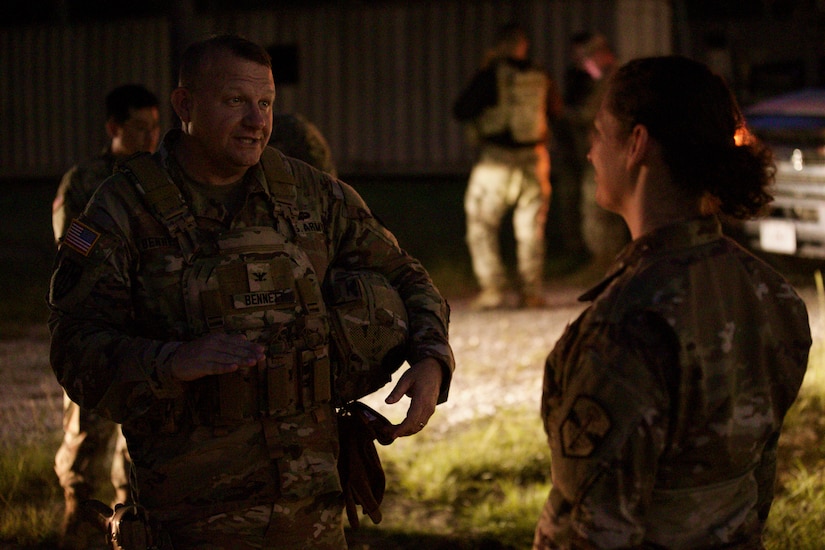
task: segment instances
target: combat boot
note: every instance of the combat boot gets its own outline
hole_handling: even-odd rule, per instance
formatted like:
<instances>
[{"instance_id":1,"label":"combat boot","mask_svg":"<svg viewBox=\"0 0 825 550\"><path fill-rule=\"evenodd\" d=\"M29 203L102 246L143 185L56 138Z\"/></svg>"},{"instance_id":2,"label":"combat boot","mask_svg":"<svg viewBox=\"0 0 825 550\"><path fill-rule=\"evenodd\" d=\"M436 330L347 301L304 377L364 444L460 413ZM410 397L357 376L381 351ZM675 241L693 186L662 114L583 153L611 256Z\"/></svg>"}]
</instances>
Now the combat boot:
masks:
<instances>
[{"instance_id":1,"label":"combat boot","mask_svg":"<svg viewBox=\"0 0 825 550\"><path fill-rule=\"evenodd\" d=\"M503 292L498 289L488 288L482 290L479 295L475 298L471 304L471 308L475 310L483 310L500 309L505 306L505 296Z\"/></svg>"},{"instance_id":2,"label":"combat boot","mask_svg":"<svg viewBox=\"0 0 825 550\"><path fill-rule=\"evenodd\" d=\"M541 293L535 292L531 292L527 293L523 293L519 295L518 308L543 308L547 307L547 301Z\"/></svg>"}]
</instances>

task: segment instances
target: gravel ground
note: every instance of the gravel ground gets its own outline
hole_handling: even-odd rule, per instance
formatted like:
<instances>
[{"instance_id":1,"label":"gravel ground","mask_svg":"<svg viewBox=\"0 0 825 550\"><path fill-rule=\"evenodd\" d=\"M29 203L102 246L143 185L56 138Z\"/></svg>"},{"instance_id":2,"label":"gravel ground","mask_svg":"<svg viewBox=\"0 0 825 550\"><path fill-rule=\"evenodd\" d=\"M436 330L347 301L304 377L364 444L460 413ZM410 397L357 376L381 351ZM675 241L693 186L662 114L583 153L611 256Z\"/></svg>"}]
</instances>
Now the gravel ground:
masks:
<instances>
[{"instance_id":1,"label":"gravel ground","mask_svg":"<svg viewBox=\"0 0 825 550\"><path fill-rule=\"evenodd\" d=\"M455 424L495 414L497 410L524 406L538 409L541 387L544 359L568 323L572 321L585 306L576 300L584 288L579 285L559 285L547 290L548 307L543 309L508 309L478 312L471 310L469 298L451 299L451 339L457 366L448 401L439 406L427 429L445 431ZM48 334L45 327L32 327L24 338L0 341L0 437L0 448L17 441L47 437L61 430L62 390L52 375L48 362ZM406 400L394 406L384 405L383 399L393 386L389 385L364 400L395 422L401 421L406 411ZM815 288L801 288L800 292L809 304L812 328L816 337L820 323Z\"/></svg>"},{"instance_id":2,"label":"gravel ground","mask_svg":"<svg viewBox=\"0 0 825 550\"><path fill-rule=\"evenodd\" d=\"M538 416L544 360L567 324L573 320L585 306L576 300L582 291L580 287L567 286L555 288L547 293L548 307L541 309L507 309L488 311L473 311L469 299L450 300L451 310L450 338L456 361L456 367L448 401L439 405L426 430L446 432L452 426L478 418L494 415L498 410L526 407L533 408ZM385 405L382 400L394 385L389 385L363 400L396 423L402 419L407 410L406 401L394 406Z\"/></svg>"},{"instance_id":3,"label":"gravel ground","mask_svg":"<svg viewBox=\"0 0 825 550\"><path fill-rule=\"evenodd\" d=\"M428 429L445 430L454 424L495 413L497 409L524 405L537 407L544 359L565 326L584 307L575 300L582 288L564 287L547 292L549 306L545 309L522 310L516 309L476 312L469 309L469 299L451 300L451 340L456 358L457 368L448 401L440 406ZM0 341L0 430L0 441L5 445L61 431L62 390L52 375L48 362L48 334L45 327L33 327L24 338ZM393 386L389 385L365 400L395 421L400 421L406 411L406 400L395 406L384 405L383 399Z\"/></svg>"},{"instance_id":4,"label":"gravel ground","mask_svg":"<svg viewBox=\"0 0 825 550\"><path fill-rule=\"evenodd\" d=\"M31 327L26 337L9 340L0 340L0 390L0 449L21 442L49 439L62 432L62 390L51 371L48 361L48 330L44 327Z\"/></svg>"}]
</instances>

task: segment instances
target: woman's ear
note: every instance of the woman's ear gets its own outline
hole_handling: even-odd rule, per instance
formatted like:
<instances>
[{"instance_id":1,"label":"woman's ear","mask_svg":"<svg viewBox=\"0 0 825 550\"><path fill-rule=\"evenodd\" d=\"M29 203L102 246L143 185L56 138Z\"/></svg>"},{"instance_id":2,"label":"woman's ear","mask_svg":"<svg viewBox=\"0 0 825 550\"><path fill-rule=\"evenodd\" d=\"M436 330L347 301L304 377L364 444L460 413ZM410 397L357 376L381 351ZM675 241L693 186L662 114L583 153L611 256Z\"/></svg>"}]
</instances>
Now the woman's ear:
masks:
<instances>
[{"instance_id":1,"label":"woman's ear","mask_svg":"<svg viewBox=\"0 0 825 550\"><path fill-rule=\"evenodd\" d=\"M190 119L191 101L191 95L188 89L181 87L176 87L171 94L171 103L176 114L184 124L188 123Z\"/></svg>"},{"instance_id":2,"label":"woman's ear","mask_svg":"<svg viewBox=\"0 0 825 550\"><path fill-rule=\"evenodd\" d=\"M628 153L627 158L629 167L638 166L646 158L650 151L650 136L647 127L642 124L636 124L632 130L628 140Z\"/></svg>"}]
</instances>

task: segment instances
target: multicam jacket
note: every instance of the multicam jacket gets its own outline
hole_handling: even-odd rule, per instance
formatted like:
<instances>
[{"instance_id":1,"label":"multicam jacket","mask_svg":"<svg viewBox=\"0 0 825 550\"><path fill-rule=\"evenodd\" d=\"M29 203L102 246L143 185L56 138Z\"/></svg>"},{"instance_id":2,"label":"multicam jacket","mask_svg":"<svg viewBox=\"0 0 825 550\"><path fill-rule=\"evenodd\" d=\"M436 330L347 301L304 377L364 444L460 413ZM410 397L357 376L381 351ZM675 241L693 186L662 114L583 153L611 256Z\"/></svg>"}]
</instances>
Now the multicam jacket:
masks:
<instances>
[{"instance_id":1,"label":"multicam jacket","mask_svg":"<svg viewBox=\"0 0 825 550\"><path fill-rule=\"evenodd\" d=\"M610 548L650 547L675 549L728 547L761 548L760 536L773 498L777 443L783 418L796 397L806 369L811 338L805 304L781 276L724 236L716 218L702 218L662 228L629 244L607 278L581 298L594 302L566 331L547 358L541 412L551 448L552 489L537 526L534 549L587 547Z\"/></svg>"},{"instance_id":2,"label":"multicam jacket","mask_svg":"<svg viewBox=\"0 0 825 550\"><path fill-rule=\"evenodd\" d=\"M291 496L298 498L341 490L336 471L337 434L329 400L328 329L319 283L330 266L366 268L384 274L397 289L407 306L409 322L409 364L434 356L445 368L440 402L446 399L454 361L447 340L448 308L421 264L400 249L393 235L376 220L355 190L327 174L268 149L266 173L263 162L247 171L242 206L234 216L185 184L172 152L180 131L171 131L154 158L162 163L196 220L197 238L186 243L186 231L174 237L154 212L156 203L170 200L168 185L152 192L147 185L134 185L126 171L107 180L61 242L50 292L51 361L55 374L73 400L122 424L136 472L140 502L162 519L197 518ZM181 343L213 330L242 333L268 346L266 372L241 372L184 383L171 379L165 363ZM273 483L271 460L278 462L279 483ZM148 201L142 193L162 195L161 199Z\"/></svg>"},{"instance_id":3,"label":"multicam jacket","mask_svg":"<svg viewBox=\"0 0 825 550\"><path fill-rule=\"evenodd\" d=\"M53 228L56 241L62 237L69 223L82 212L91 196L104 180L113 175L115 165L117 158L112 154L111 149L107 146L99 154L88 160L73 166L62 178L53 202L52 211Z\"/></svg>"}]
</instances>

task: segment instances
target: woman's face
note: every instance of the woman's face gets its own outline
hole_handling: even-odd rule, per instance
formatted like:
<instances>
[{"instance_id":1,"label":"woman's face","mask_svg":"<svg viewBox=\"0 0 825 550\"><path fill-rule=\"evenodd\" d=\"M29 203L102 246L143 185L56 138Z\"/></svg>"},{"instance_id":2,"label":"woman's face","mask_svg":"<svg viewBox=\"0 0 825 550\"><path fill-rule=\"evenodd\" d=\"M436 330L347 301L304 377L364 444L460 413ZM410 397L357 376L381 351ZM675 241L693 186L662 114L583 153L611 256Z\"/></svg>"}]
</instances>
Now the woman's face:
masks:
<instances>
[{"instance_id":1,"label":"woman's face","mask_svg":"<svg viewBox=\"0 0 825 550\"><path fill-rule=\"evenodd\" d=\"M596 187L595 199L599 206L614 213L621 214L625 199L631 190L627 158L628 137L620 122L606 107L607 102L603 102L601 107L594 121L594 127L591 134L591 145L588 158L594 168Z\"/></svg>"}]
</instances>

